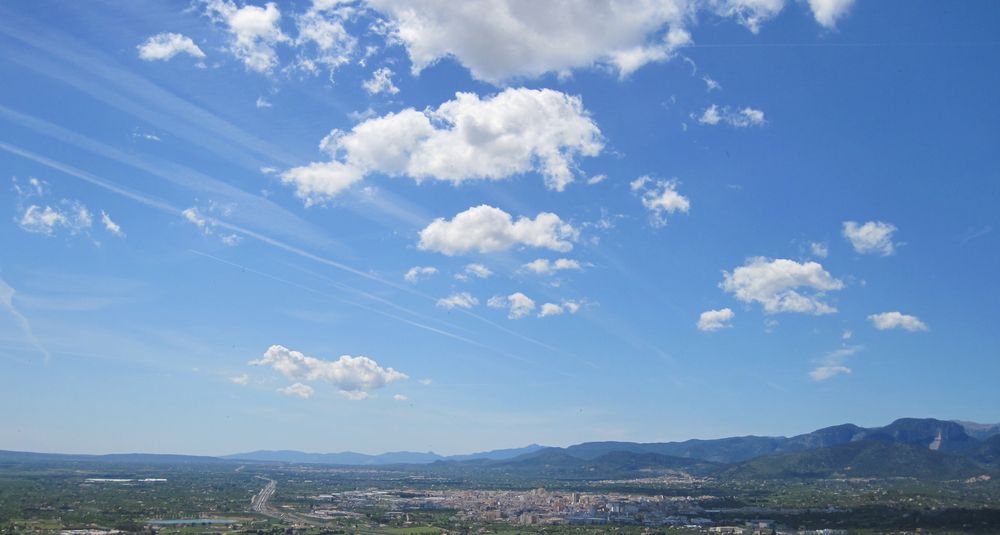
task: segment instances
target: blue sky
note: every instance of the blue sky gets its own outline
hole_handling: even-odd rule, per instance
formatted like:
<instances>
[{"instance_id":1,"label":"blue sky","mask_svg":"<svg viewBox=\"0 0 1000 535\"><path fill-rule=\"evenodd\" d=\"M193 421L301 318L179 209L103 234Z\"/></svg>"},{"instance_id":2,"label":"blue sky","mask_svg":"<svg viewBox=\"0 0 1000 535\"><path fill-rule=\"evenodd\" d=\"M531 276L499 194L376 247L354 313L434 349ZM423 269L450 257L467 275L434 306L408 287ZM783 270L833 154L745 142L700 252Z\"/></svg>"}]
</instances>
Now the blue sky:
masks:
<instances>
[{"instance_id":1,"label":"blue sky","mask_svg":"<svg viewBox=\"0 0 1000 535\"><path fill-rule=\"evenodd\" d=\"M134 451L221 454L253 449L464 452L537 443L560 445L589 440L653 441L752 434L793 434L844 422L876 426L904 416L1000 421L1000 336L992 323L1000 314L1000 216L998 14L995 2L664 0L656 2L301 2L272 4L203 0L188 2L7 3L0 8L0 241L0 449L78 452Z\"/></svg>"}]
</instances>

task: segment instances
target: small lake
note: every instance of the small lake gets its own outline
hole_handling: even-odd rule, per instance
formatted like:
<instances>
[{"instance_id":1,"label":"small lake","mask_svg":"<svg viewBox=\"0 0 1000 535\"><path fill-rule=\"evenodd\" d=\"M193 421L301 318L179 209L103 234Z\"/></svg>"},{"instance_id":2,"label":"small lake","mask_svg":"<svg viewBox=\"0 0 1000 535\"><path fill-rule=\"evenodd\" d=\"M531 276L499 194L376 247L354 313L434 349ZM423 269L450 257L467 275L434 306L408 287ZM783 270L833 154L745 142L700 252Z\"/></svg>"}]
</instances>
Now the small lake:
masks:
<instances>
[{"instance_id":1,"label":"small lake","mask_svg":"<svg viewBox=\"0 0 1000 535\"><path fill-rule=\"evenodd\" d=\"M231 524L238 523L238 521L230 519L178 519L156 520L145 521L147 525L203 525L226 524Z\"/></svg>"}]
</instances>

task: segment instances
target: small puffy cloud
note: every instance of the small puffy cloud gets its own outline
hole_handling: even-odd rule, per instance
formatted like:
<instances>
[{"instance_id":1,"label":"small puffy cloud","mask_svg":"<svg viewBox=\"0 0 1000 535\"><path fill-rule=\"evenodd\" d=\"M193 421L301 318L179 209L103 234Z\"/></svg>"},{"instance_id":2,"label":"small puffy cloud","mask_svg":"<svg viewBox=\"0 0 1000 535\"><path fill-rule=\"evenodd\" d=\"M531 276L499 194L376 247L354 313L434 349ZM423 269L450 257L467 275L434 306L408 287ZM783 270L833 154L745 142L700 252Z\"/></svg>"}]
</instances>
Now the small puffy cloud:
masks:
<instances>
[{"instance_id":1,"label":"small puffy cloud","mask_svg":"<svg viewBox=\"0 0 1000 535\"><path fill-rule=\"evenodd\" d=\"M430 386L433 382L433 380L429 378L426 378L418 380L419 383L425 386Z\"/></svg>"},{"instance_id":2,"label":"small puffy cloud","mask_svg":"<svg viewBox=\"0 0 1000 535\"><path fill-rule=\"evenodd\" d=\"M263 96L259 96L255 103L256 108L261 109L272 108L272 103L264 98Z\"/></svg>"},{"instance_id":3,"label":"small puffy cloud","mask_svg":"<svg viewBox=\"0 0 1000 535\"><path fill-rule=\"evenodd\" d=\"M492 276L493 272L483 264L475 263L471 263L466 265L461 273L455 275L455 278L462 281L466 281L472 278L486 279Z\"/></svg>"},{"instance_id":4,"label":"small puffy cloud","mask_svg":"<svg viewBox=\"0 0 1000 535\"><path fill-rule=\"evenodd\" d=\"M590 177L586 181L588 185L594 185L599 184L607 179L607 174L599 174Z\"/></svg>"},{"instance_id":5,"label":"small puffy cloud","mask_svg":"<svg viewBox=\"0 0 1000 535\"><path fill-rule=\"evenodd\" d=\"M690 206L690 200L677 192L678 180L654 180L647 176L643 176L630 183L630 189L640 196L643 206L650 211L652 225L661 227L667 224L666 216L676 213L688 213Z\"/></svg>"},{"instance_id":6,"label":"small puffy cloud","mask_svg":"<svg viewBox=\"0 0 1000 535\"><path fill-rule=\"evenodd\" d=\"M407 396L400 394L395 394L394 396L393 394L393 399L397 401L407 401L409 398Z\"/></svg>"},{"instance_id":7,"label":"small puffy cloud","mask_svg":"<svg viewBox=\"0 0 1000 535\"><path fill-rule=\"evenodd\" d=\"M843 235L851 244L856 252L863 254L879 254L883 256L891 256L895 251L895 245L892 240L892 235L897 229L893 224L877 221L871 221L861 224L854 221L845 221L843 225Z\"/></svg>"},{"instance_id":8,"label":"small puffy cloud","mask_svg":"<svg viewBox=\"0 0 1000 535\"><path fill-rule=\"evenodd\" d=\"M785 0L710 0L706 3L720 16L732 18L755 34L759 32L762 24L775 17L784 8Z\"/></svg>"},{"instance_id":9,"label":"small puffy cloud","mask_svg":"<svg viewBox=\"0 0 1000 535\"><path fill-rule=\"evenodd\" d=\"M117 223L113 221L109 215L105 211L101 210L101 220L106 230L113 235L119 237L124 238L125 234Z\"/></svg>"},{"instance_id":10,"label":"small puffy cloud","mask_svg":"<svg viewBox=\"0 0 1000 535\"><path fill-rule=\"evenodd\" d=\"M844 287L844 283L830 275L819 263L813 262L800 263L789 259L770 259L763 257L756 257L748 260L745 265L735 268L732 273L724 272L724 279L720 286L724 291L731 293L739 300L746 303L756 302L761 304L765 313L792 312L805 313L817 315L835 313L836 309L822 301L825 292L839 290ZM802 292L805 290L812 290L807 294Z\"/></svg>"},{"instance_id":11,"label":"small puffy cloud","mask_svg":"<svg viewBox=\"0 0 1000 535\"><path fill-rule=\"evenodd\" d=\"M293 44L298 48L299 54L294 68L314 74L321 72L321 67L331 72L342 65L349 63L358 41L345 29L344 22L357 11L346 2L323 0L314 0L310 9L295 17L298 34Z\"/></svg>"},{"instance_id":12,"label":"small puffy cloud","mask_svg":"<svg viewBox=\"0 0 1000 535\"><path fill-rule=\"evenodd\" d=\"M581 306L578 302L567 300L559 304L548 302L540 305L538 317L541 318L567 313L574 314L580 310Z\"/></svg>"},{"instance_id":13,"label":"small puffy cloud","mask_svg":"<svg viewBox=\"0 0 1000 535\"><path fill-rule=\"evenodd\" d=\"M849 340L853 337L853 332L850 330L846 329L842 332L841 339L845 342Z\"/></svg>"},{"instance_id":14,"label":"small puffy cloud","mask_svg":"<svg viewBox=\"0 0 1000 535\"><path fill-rule=\"evenodd\" d=\"M539 258L531 262L522 265L522 269L540 275L547 275L555 273L562 270L582 270L583 268L579 261L572 259L561 258L554 261Z\"/></svg>"},{"instance_id":15,"label":"small puffy cloud","mask_svg":"<svg viewBox=\"0 0 1000 535\"><path fill-rule=\"evenodd\" d=\"M182 211L181 215L186 220L201 229L205 229L209 223L208 219L203 216L198 209L193 206Z\"/></svg>"},{"instance_id":16,"label":"small puffy cloud","mask_svg":"<svg viewBox=\"0 0 1000 535\"><path fill-rule=\"evenodd\" d=\"M487 305L492 308L508 309L508 319L520 319L530 314L536 307L535 301L519 291L507 296L494 296L489 299Z\"/></svg>"},{"instance_id":17,"label":"small puffy cloud","mask_svg":"<svg viewBox=\"0 0 1000 535\"><path fill-rule=\"evenodd\" d=\"M469 309L475 306L479 303L478 299L467 292L462 292L460 293L456 293L444 298L439 299L437 302L437 306L448 309L460 308Z\"/></svg>"},{"instance_id":18,"label":"small puffy cloud","mask_svg":"<svg viewBox=\"0 0 1000 535\"><path fill-rule=\"evenodd\" d=\"M438 273L438 269L434 267L430 267L414 266L405 273L404 278L407 282L415 283L422 279L430 277Z\"/></svg>"},{"instance_id":19,"label":"small puffy cloud","mask_svg":"<svg viewBox=\"0 0 1000 535\"><path fill-rule=\"evenodd\" d=\"M476 251L482 253L504 251L516 245L548 249L563 252L573 249L572 242L578 238L580 232L561 219L556 214L543 212L533 218L521 217L514 221L511 215L498 208L481 205L459 213L451 221L439 217L420 232L419 249L438 252L451 256Z\"/></svg>"},{"instance_id":20,"label":"small puffy cloud","mask_svg":"<svg viewBox=\"0 0 1000 535\"><path fill-rule=\"evenodd\" d=\"M306 399L312 396L315 392L313 387L302 383L295 383L286 387L277 389L277 392L287 396L294 396Z\"/></svg>"},{"instance_id":21,"label":"small puffy cloud","mask_svg":"<svg viewBox=\"0 0 1000 535\"><path fill-rule=\"evenodd\" d=\"M372 78L363 82L362 85L366 92L372 95L381 93L396 94L400 91L393 83L392 79L393 71L388 68L381 68L373 72Z\"/></svg>"},{"instance_id":22,"label":"small puffy cloud","mask_svg":"<svg viewBox=\"0 0 1000 535\"><path fill-rule=\"evenodd\" d=\"M557 304L553 303L544 303L540 308L539 317L546 317L556 315L560 315L564 313L563 307Z\"/></svg>"},{"instance_id":23,"label":"small puffy cloud","mask_svg":"<svg viewBox=\"0 0 1000 535\"><path fill-rule=\"evenodd\" d=\"M205 57L204 53L193 41L190 37L175 33L161 33L150 37L143 43L137 47L140 58L147 61L162 60L168 60L181 53L187 54L195 58L201 59Z\"/></svg>"},{"instance_id":24,"label":"small puffy cloud","mask_svg":"<svg viewBox=\"0 0 1000 535\"><path fill-rule=\"evenodd\" d=\"M810 242L810 251L813 256L819 258L826 258L829 253L828 245L826 243L818 242Z\"/></svg>"},{"instance_id":25,"label":"small puffy cloud","mask_svg":"<svg viewBox=\"0 0 1000 535\"><path fill-rule=\"evenodd\" d=\"M845 15L853 5L855 0L808 0L808 4L812 11L816 22L829 29L835 28L837 20Z\"/></svg>"},{"instance_id":26,"label":"small puffy cloud","mask_svg":"<svg viewBox=\"0 0 1000 535\"><path fill-rule=\"evenodd\" d=\"M234 376L229 378L229 381L235 384L240 385L247 385L249 382L249 376L246 374L242 374Z\"/></svg>"},{"instance_id":27,"label":"small puffy cloud","mask_svg":"<svg viewBox=\"0 0 1000 535\"><path fill-rule=\"evenodd\" d=\"M295 187L297 195L308 204L322 203L369 174L410 177L418 182L429 180L447 181L457 185L470 180L501 180L532 172L539 172L550 189L561 191L573 180L576 156L595 156L604 148L600 131L584 109L580 98L549 89L511 88L485 99L471 93L456 93L456 98L433 109L418 111L411 108L363 121L347 132L335 130L322 141L320 147L333 157L332 161L293 168L282 174L282 181Z\"/></svg>"},{"instance_id":28,"label":"small puffy cloud","mask_svg":"<svg viewBox=\"0 0 1000 535\"><path fill-rule=\"evenodd\" d=\"M699 123L712 126L721 124L725 124L733 127L742 128L754 126L761 126L766 123L764 112L760 110L749 107L745 107L741 109L732 109L727 106L721 108L717 105L713 104L704 110L700 116L694 117Z\"/></svg>"},{"instance_id":29,"label":"small puffy cloud","mask_svg":"<svg viewBox=\"0 0 1000 535\"><path fill-rule=\"evenodd\" d=\"M717 310L709 310L701 313L697 325L698 329L705 332L711 332L726 328L731 327L730 322L735 315L731 309L727 308Z\"/></svg>"},{"instance_id":30,"label":"small puffy cloud","mask_svg":"<svg viewBox=\"0 0 1000 535\"><path fill-rule=\"evenodd\" d=\"M56 207L47 205L43 207L33 204L25 208L16 220L19 227L26 232L49 236L53 236L60 230L66 230L71 236L88 231L92 227L93 218L87 207L78 201L67 200L63 199Z\"/></svg>"},{"instance_id":31,"label":"small puffy cloud","mask_svg":"<svg viewBox=\"0 0 1000 535\"><path fill-rule=\"evenodd\" d=\"M282 32L280 26L281 13L275 2L269 2L263 7L252 5L237 6L232 0L203 0L206 6L206 12L212 19L226 28L230 35L229 52L244 63L247 69L262 73L271 72L278 64L278 55L275 47L280 43L289 41L289 37Z\"/></svg>"},{"instance_id":32,"label":"small puffy cloud","mask_svg":"<svg viewBox=\"0 0 1000 535\"><path fill-rule=\"evenodd\" d=\"M927 325L915 316L903 314L897 311L874 314L867 317L878 330L888 330L898 328L912 332L921 331L928 331Z\"/></svg>"},{"instance_id":33,"label":"small puffy cloud","mask_svg":"<svg viewBox=\"0 0 1000 535\"><path fill-rule=\"evenodd\" d=\"M845 366L839 365L837 366L819 366L809 372L809 377L815 381L823 381L834 377L841 374L851 374L852 370Z\"/></svg>"},{"instance_id":34,"label":"small puffy cloud","mask_svg":"<svg viewBox=\"0 0 1000 535\"><path fill-rule=\"evenodd\" d=\"M406 375L391 368L384 368L372 359L362 356L356 357L345 355L334 361L326 360L308 356L280 345L272 345L260 359L250 361L249 365L270 367L285 377L299 382L289 387L309 394L304 396L295 391L290 394L305 397L312 394L312 387L304 385L308 390L295 386L304 381L329 383L343 395L351 399L364 399L370 391L384 387L388 383L408 378Z\"/></svg>"},{"instance_id":35,"label":"small puffy cloud","mask_svg":"<svg viewBox=\"0 0 1000 535\"><path fill-rule=\"evenodd\" d=\"M721 90L722 86L718 82L707 75L703 75L702 79L706 85L706 90L710 92L716 90Z\"/></svg>"}]
</instances>

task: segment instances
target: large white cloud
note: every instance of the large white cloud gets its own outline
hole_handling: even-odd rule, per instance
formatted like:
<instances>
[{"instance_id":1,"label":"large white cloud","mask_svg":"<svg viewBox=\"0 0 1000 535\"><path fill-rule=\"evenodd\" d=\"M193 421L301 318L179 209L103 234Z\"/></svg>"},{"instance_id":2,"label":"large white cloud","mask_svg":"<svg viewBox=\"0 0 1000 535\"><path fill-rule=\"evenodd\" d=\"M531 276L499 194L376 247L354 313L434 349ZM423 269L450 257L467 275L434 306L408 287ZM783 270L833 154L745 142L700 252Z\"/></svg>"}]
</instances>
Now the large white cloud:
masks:
<instances>
[{"instance_id":1,"label":"large white cloud","mask_svg":"<svg viewBox=\"0 0 1000 535\"><path fill-rule=\"evenodd\" d=\"M239 7L231 0L203 0L208 14L216 21L225 26L230 35L230 52L244 63L247 69L263 73L271 72L278 64L279 60L275 47L280 43L290 41L289 37L283 33L280 27L281 13L275 2L269 2L262 7L250 4Z\"/></svg>"},{"instance_id":2,"label":"large white cloud","mask_svg":"<svg viewBox=\"0 0 1000 535\"><path fill-rule=\"evenodd\" d=\"M574 178L576 156L595 156L604 148L600 131L584 109L580 98L549 89L510 89L484 99L472 93L456 93L456 97L434 109L418 111L411 108L364 121L347 132L335 130L321 142L321 148L331 154L334 160L293 168L282 174L282 181L295 186L297 195L309 204L323 202L371 173L411 177L417 181L438 180L457 184L470 180L500 180L531 172L542 173L547 187L561 192Z\"/></svg>"},{"instance_id":3,"label":"large white cloud","mask_svg":"<svg viewBox=\"0 0 1000 535\"><path fill-rule=\"evenodd\" d=\"M886 330L898 328L913 332L916 331L924 331L928 330L927 325L915 316L903 314L897 311L893 311L870 315L868 318L878 330Z\"/></svg>"},{"instance_id":4,"label":"large white cloud","mask_svg":"<svg viewBox=\"0 0 1000 535\"><path fill-rule=\"evenodd\" d=\"M888 256L893 254L895 250L895 245L892 240L892 235L897 229L894 225L878 221L871 221L861 224L854 221L845 221L843 225L843 234L852 245L856 252L864 254L879 254L883 256Z\"/></svg>"},{"instance_id":5,"label":"large white cloud","mask_svg":"<svg viewBox=\"0 0 1000 535\"><path fill-rule=\"evenodd\" d=\"M724 272L724 279L719 287L746 303L759 302L766 313L793 312L815 314L827 314L836 312L835 308L822 301L825 292L839 290L844 287L843 282L833 277L817 262L800 263L789 259L770 259L762 257L756 257L748 260L745 265L735 268L732 273ZM812 290L807 295L804 290Z\"/></svg>"},{"instance_id":6,"label":"large white cloud","mask_svg":"<svg viewBox=\"0 0 1000 535\"><path fill-rule=\"evenodd\" d=\"M291 350L280 345L272 345L260 359L249 361L250 365L270 367L288 379L299 382L326 382L338 389L340 393L352 399L363 399L368 396L369 392L383 387L388 383L408 378L408 376L391 368L384 368L375 361L367 357L361 356L356 357L345 355L334 361L325 360L305 355L300 352ZM307 391L294 384L286 389L290 395L301 395ZM309 389L307 397L312 394L312 387L303 384Z\"/></svg>"},{"instance_id":7,"label":"large white cloud","mask_svg":"<svg viewBox=\"0 0 1000 535\"><path fill-rule=\"evenodd\" d=\"M175 33L161 33L150 37L143 43L137 47L140 58L147 61L162 60L168 60L181 53L185 53L200 59L205 57L204 53L193 41L190 37Z\"/></svg>"},{"instance_id":8,"label":"large white cloud","mask_svg":"<svg viewBox=\"0 0 1000 535\"><path fill-rule=\"evenodd\" d=\"M813 13L816 22L825 27L831 29L836 27L836 21L847 13L856 0L808 0L809 5Z\"/></svg>"},{"instance_id":9,"label":"large white cloud","mask_svg":"<svg viewBox=\"0 0 1000 535\"><path fill-rule=\"evenodd\" d=\"M731 327L730 322L735 315L731 309L727 308L716 310L709 310L701 313L697 324L697 328L702 331L711 332L719 330L723 328Z\"/></svg>"},{"instance_id":10,"label":"large white cloud","mask_svg":"<svg viewBox=\"0 0 1000 535\"><path fill-rule=\"evenodd\" d=\"M572 242L578 238L579 232L555 214L544 212L539 214L533 219L523 216L514 221L510 214L498 208L486 205L480 205L459 213L450 221L439 217L420 232L419 249L443 253L450 256L475 251L483 253L502 251L517 245L550 249L562 252L572 250Z\"/></svg>"},{"instance_id":11,"label":"large white cloud","mask_svg":"<svg viewBox=\"0 0 1000 535\"><path fill-rule=\"evenodd\" d=\"M763 24L778 15L786 5L786 0L596 0L584 2L573 0L468 0L453 2L434 0L369 0L368 4L388 17L391 35L406 47L415 74L443 58L451 57L470 70L473 77L493 84L550 73L567 74L573 69L597 66L612 69L623 77L647 64L670 59L676 50L693 42L689 29L700 11L732 19L757 34ZM828 27L848 10L851 0L808 0L818 23Z\"/></svg>"},{"instance_id":12,"label":"large white cloud","mask_svg":"<svg viewBox=\"0 0 1000 535\"><path fill-rule=\"evenodd\" d=\"M574 0L466 0L459 2L443 2L435 0L369 0L369 4L387 16L395 37L405 45L415 74L443 57L452 57L469 69L475 78L497 84L515 77L532 77L551 72L565 72L571 69L599 64L609 65L624 76L647 63L666 59L675 48L690 43L690 36L683 27L691 12L691 2L684 0L629 0L582 2Z\"/></svg>"}]
</instances>

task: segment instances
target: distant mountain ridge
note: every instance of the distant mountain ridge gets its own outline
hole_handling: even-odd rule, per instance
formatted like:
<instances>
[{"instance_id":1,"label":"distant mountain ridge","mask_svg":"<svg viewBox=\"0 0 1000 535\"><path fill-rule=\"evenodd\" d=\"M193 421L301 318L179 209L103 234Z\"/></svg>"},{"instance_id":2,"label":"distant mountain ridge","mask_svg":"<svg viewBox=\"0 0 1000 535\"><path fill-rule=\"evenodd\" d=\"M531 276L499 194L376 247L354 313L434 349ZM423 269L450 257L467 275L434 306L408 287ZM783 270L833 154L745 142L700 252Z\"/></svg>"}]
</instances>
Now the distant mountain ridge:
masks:
<instances>
[{"instance_id":1,"label":"distant mountain ridge","mask_svg":"<svg viewBox=\"0 0 1000 535\"><path fill-rule=\"evenodd\" d=\"M468 454L444 456L429 452L425 453L415 452L389 452L375 455L352 452L326 453L308 453L291 450L264 450L224 456L222 459L252 461L362 466L366 465L377 466L399 464L426 464L438 461L464 461L480 459L495 460L509 459L537 451L544 448L544 446L533 444L525 447L493 450Z\"/></svg>"},{"instance_id":2,"label":"distant mountain ridge","mask_svg":"<svg viewBox=\"0 0 1000 535\"><path fill-rule=\"evenodd\" d=\"M562 448L534 445L459 455L444 456L429 452L391 452L375 455L352 452L330 453L307 453L289 450L252 452L219 457L149 454L80 455L0 451L0 465L36 462L57 462L149 464L261 463L338 465L343 466L395 466L401 469L433 472L441 475L575 479L606 479L646 477L667 474L756 479L850 477L906 477L940 479L961 479L987 475L1000 479L1000 425L931 419L903 418L881 427L865 428L848 423L790 437L749 436L661 443L587 442Z\"/></svg>"}]
</instances>

